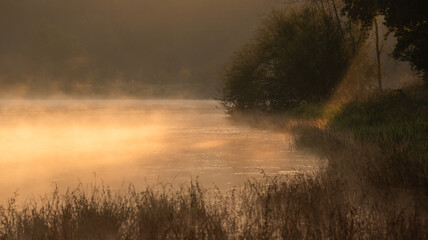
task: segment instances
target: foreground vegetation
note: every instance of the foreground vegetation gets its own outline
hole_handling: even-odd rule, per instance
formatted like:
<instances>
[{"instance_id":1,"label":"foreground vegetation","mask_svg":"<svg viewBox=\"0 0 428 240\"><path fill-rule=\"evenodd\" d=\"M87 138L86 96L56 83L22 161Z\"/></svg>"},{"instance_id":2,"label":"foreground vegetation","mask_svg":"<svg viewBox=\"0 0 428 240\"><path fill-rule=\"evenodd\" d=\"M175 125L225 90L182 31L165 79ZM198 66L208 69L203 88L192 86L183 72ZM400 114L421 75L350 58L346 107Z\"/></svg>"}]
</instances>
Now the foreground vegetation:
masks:
<instances>
[{"instance_id":1,"label":"foreground vegetation","mask_svg":"<svg viewBox=\"0 0 428 240\"><path fill-rule=\"evenodd\" d=\"M178 189L166 187L161 190L150 188L138 193L133 187L121 192L115 192L105 188L92 188L90 192L86 192L79 188L61 195L56 191L50 196L43 198L41 202L30 202L22 206L18 205L11 199L8 205L0 208L0 239L427 239L428 222L425 214L418 206L418 198L402 201L389 194L374 194L369 189L363 192L346 188L347 183L341 179L322 174L320 175L300 175L283 179L278 177L266 178L262 181L249 181L242 189L225 194L203 190L197 183Z\"/></svg>"}]
</instances>

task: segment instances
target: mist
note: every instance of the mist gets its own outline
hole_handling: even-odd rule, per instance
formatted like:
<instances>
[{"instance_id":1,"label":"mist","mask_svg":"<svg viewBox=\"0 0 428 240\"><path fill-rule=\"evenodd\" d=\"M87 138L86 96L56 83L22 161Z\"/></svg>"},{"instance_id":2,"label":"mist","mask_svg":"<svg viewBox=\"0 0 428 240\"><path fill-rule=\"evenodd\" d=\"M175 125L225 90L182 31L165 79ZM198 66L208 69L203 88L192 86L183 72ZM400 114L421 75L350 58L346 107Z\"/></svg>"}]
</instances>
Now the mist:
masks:
<instances>
[{"instance_id":1,"label":"mist","mask_svg":"<svg viewBox=\"0 0 428 240\"><path fill-rule=\"evenodd\" d=\"M0 96L7 97L85 96L110 96L114 97L129 96L142 98L171 97L205 98L214 96L219 74L235 50L239 48L250 36L259 23L265 12L275 4L275 0L230 0L208 1L184 0L180 1L168 0L159 1L153 0L138 1L134 0L78 0L74 1L56 0L0 0L0 84L1 88Z\"/></svg>"},{"instance_id":2,"label":"mist","mask_svg":"<svg viewBox=\"0 0 428 240\"><path fill-rule=\"evenodd\" d=\"M285 133L265 131L235 124L225 119L222 109L216 108L219 104L212 100L79 100L63 99L54 101L50 99L38 100L0 100L0 151L2 155L0 163L0 190L0 202L18 192L22 199L51 191L52 186L56 185L63 189L76 186L80 183L90 183L94 181L94 174L107 185L119 189L125 181L141 188L158 183L179 185L187 182L193 177L199 176L200 182L209 186L216 185L224 190L242 184L249 177L259 177L261 168L268 174L313 169L315 156L308 154L294 151L290 147L291 136Z\"/></svg>"}]
</instances>

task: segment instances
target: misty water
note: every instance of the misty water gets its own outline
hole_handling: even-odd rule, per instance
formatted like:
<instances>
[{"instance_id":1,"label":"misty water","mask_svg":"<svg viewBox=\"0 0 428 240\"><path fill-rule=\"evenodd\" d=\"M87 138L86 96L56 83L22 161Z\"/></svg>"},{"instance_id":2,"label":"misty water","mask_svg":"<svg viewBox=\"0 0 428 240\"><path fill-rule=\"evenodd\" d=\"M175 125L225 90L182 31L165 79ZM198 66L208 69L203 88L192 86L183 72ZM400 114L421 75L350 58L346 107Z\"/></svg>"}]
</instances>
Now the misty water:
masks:
<instances>
[{"instance_id":1,"label":"misty water","mask_svg":"<svg viewBox=\"0 0 428 240\"><path fill-rule=\"evenodd\" d=\"M287 134L252 128L234 123L228 119L216 101L200 100L1 100L0 105L0 195L3 200L17 191L21 196L36 196L52 191L56 184L62 189L83 184L98 182L117 188L132 182L137 188L158 183L182 184L198 176L201 183L205 186L215 185L223 189L238 186L251 177L260 177L261 168L268 174L283 174L312 169L316 157L295 150L290 146L291 138Z\"/></svg>"}]
</instances>

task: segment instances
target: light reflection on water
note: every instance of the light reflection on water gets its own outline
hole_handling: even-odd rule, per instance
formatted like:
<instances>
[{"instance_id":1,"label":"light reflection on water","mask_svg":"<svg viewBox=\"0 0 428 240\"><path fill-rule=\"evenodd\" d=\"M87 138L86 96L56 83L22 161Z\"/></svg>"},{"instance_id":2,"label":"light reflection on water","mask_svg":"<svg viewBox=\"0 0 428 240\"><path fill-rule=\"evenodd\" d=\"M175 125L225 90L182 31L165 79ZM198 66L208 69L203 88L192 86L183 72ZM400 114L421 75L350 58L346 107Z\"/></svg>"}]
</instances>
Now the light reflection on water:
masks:
<instances>
[{"instance_id":1,"label":"light reflection on water","mask_svg":"<svg viewBox=\"0 0 428 240\"><path fill-rule=\"evenodd\" d=\"M94 174L107 185L114 187L121 187L123 183L132 182L138 187L159 182L177 184L187 182L192 177L199 176L199 180L206 186L214 184L222 188L228 188L242 184L248 177L258 177L261 169L268 173L283 173L310 169L316 157L290 150L288 135L233 125L226 117L215 101L185 100L36 100L29 101L17 100L2 100L0 104L0 198L10 197L15 190L25 196L32 194L39 195L52 190L53 182L61 188L74 187L80 182L86 183L94 181Z\"/></svg>"}]
</instances>

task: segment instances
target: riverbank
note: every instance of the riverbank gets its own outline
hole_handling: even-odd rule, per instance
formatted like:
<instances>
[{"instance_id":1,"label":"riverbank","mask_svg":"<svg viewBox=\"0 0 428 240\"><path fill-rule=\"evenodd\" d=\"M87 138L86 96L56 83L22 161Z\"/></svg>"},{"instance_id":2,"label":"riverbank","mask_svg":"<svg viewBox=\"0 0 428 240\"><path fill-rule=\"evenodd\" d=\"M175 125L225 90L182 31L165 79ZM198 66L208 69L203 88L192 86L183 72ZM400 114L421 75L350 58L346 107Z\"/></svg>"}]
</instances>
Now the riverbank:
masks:
<instances>
[{"instance_id":1,"label":"riverbank","mask_svg":"<svg viewBox=\"0 0 428 240\"><path fill-rule=\"evenodd\" d=\"M369 218L376 219L385 223L380 229L386 229L395 233L384 239L425 239L427 233L426 229L428 214L428 94L425 88L416 89L409 89L390 91L374 94L362 100L345 103L332 102L324 104L313 104L303 105L286 112L273 114L266 118L249 118L245 116L237 116L251 126L293 132L295 139L295 147L304 151L312 151L322 157L321 165L325 167L316 174L322 176L322 186L335 186L335 191L341 191L344 197L341 203L336 202L331 204L363 210L358 214L345 213L345 217L353 215L366 224ZM400 221L413 230L400 227L392 224L399 215ZM356 235L344 237L347 239L357 239L364 238L360 233L365 231L361 228ZM377 231L368 233L367 238L382 239L386 236L377 236ZM411 214L418 221L411 221ZM362 215L371 217L363 220Z\"/></svg>"},{"instance_id":2,"label":"riverbank","mask_svg":"<svg viewBox=\"0 0 428 240\"><path fill-rule=\"evenodd\" d=\"M327 162L324 174L344 183L344 195L356 195L361 201L358 206L363 208L368 205L373 217L387 213L398 216L404 216L412 212L420 217L420 222L409 221L405 224L415 231L411 236L391 236L391 239L426 239L427 229L420 226L426 225L428 217L428 101L426 89L416 90L397 90L374 95L365 100L350 102L333 111L328 107L329 112L317 111L308 112L321 117L323 125L310 127L301 125L294 128L297 146L315 151L322 156ZM307 111L302 111L295 117L308 116ZM389 216L384 220L391 221L395 216ZM399 229L392 226L390 230L394 231ZM413 230L400 230L409 233Z\"/></svg>"},{"instance_id":3,"label":"riverbank","mask_svg":"<svg viewBox=\"0 0 428 240\"><path fill-rule=\"evenodd\" d=\"M334 156L329 158L330 165L342 163L342 171L353 170L361 179L365 179L372 186L409 189L428 196L428 101L424 92L419 93L400 91L394 91L372 97L365 101L347 103L335 116L329 120L326 128L309 131L305 131L300 134L300 140L302 144L320 150L325 156ZM341 146L330 148L322 144L337 141ZM346 158L335 160L341 155L341 151L347 152ZM359 148L363 153L350 152L351 148ZM317 139L316 144L310 142L312 137ZM337 140L328 140L330 137Z\"/></svg>"},{"instance_id":4,"label":"riverbank","mask_svg":"<svg viewBox=\"0 0 428 240\"><path fill-rule=\"evenodd\" d=\"M428 197L428 92L425 88L417 89L411 89L386 91L382 93L376 93L362 100L343 103L308 104L283 112L260 117L260 114L246 115L237 114L234 119L254 127L282 131L293 132L296 147L308 151L312 151L322 156L325 161L328 171L345 174L347 179L355 177L372 186L398 188L415 191Z\"/></svg>"},{"instance_id":5,"label":"riverbank","mask_svg":"<svg viewBox=\"0 0 428 240\"><path fill-rule=\"evenodd\" d=\"M329 170L346 173L348 178L353 175L370 185L382 188L399 188L413 191L428 196L428 100L426 91L406 91L398 90L373 96L366 100L347 103L334 115L329 115L325 126L309 128L301 127L296 128L297 140L297 145L311 148L326 157L329 163Z\"/></svg>"}]
</instances>

